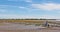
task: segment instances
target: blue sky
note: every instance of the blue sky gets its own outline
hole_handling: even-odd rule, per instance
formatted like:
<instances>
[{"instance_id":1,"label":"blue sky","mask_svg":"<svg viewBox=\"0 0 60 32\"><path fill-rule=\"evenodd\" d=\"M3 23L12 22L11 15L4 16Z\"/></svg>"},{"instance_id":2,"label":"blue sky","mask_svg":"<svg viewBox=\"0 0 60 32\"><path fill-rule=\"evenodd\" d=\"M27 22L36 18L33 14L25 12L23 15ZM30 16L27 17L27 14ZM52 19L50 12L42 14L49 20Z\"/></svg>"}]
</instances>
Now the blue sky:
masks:
<instances>
[{"instance_id":1,"label":"blue sky","mask_svg":"<svg viewBox=\"0 0 60 32\"><path fill-rule=\"evenodd\" d=\"M26 18L42 18L55 19L60 19L60 0L0 0L0 19L13 19L11 18L15 19Z\"/></svg>"}]
</instances>

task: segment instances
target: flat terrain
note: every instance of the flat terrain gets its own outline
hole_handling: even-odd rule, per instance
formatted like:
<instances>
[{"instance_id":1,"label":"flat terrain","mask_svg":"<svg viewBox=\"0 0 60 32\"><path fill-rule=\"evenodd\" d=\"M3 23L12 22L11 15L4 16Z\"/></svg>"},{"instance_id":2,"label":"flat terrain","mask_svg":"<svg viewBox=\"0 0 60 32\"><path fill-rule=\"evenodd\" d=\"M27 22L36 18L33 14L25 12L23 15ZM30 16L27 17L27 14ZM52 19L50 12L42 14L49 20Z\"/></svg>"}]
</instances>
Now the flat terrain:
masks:
<instances>
[{"instance_id":1,"label":"flat terrain","mask_svg":"<svg viewBox=\"0 0 60 32\"><path fill-rule=\"evenodd\" d=\"M1 23L4 25L0 25L0 32L60 32L60 27L52 27L48 28L37 26L31 25L27 25L25 26L24 24L20 24L8 23Z\"/></svg>"},{"instance_id":2,"label":"flat terrain","mask_svg":"<svg viewBox=\"0 0 60 32\"><path fill-rule=\"evenodd\" d=\"M60 32L60 27L50 27L48 28L44 27L38 25L40 25L45 22L43 21L45 20L0 20L0 32ZM55 23L56 22L51 22L49 23L54 23L55 25ZM56 23L57 24L58 24L60 23Z\"/></svg>"},{"instance_id":3,"label":"flat terrain","mask_svg":"<svg viewBox=\"0 0 60 32\"><path fill-rule=\"evenodd\" d=\"M0 32L60 32L59 28L55 29L54 28L50 29L30 29L26 30L28 29L23 30L19 29L21 30L0 30Z\"/></svg>"}]
</instances>

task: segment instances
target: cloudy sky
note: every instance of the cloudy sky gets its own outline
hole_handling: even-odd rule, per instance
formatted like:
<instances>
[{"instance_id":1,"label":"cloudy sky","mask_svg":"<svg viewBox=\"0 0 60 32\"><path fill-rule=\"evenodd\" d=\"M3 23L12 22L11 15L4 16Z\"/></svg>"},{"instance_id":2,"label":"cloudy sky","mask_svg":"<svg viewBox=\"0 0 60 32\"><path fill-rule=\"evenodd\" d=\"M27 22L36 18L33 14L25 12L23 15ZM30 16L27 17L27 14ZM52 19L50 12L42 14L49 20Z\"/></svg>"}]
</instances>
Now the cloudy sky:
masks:
<instances>
[{"instance_id":1,"label":"cloudy sky","mask_svg":"<svg viewBox=\"0 0 60 32\"><path fill-rule=\"evenodd\" d=\"M60 19L60 0L0 0L0 19L9 19L13 18L14 19L19 18L17 19L22 18L42 18L55 19L53 18L58 19Z\"/></svg>"}]
</instances>

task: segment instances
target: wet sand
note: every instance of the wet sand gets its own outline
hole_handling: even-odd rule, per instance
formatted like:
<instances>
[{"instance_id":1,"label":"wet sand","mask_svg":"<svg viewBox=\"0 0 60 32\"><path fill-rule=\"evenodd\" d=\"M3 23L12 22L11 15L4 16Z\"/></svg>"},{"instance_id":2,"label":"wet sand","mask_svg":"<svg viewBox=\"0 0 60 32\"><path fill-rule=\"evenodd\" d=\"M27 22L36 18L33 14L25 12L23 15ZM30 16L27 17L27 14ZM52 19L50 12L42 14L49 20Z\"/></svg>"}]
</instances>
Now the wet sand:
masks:
<instances>
[{"instance_id":1,"label":"wet sand","mask_svg":"<svg viewBox=\"0 0 60 32\"><path fill-rule=\"evenodd\" d=\"M26 26L18 24L8 23L4 23L4 25L0 25L0 32L60 32L60 27L53 27L47 28L43 28L32 26Z\"/></svg>"},{"instance_id":2,"label":"wet sand","mask_svg":"<svg viewBox=\"0 0 60 32\"><path fill-rule=\"evenodd\" d=\"M23 30L19 29L21 30L0 30L0 32L60 32L60 30L56 29L30 29L26 30L28 29Z\"/></svg>"}]
</instances>

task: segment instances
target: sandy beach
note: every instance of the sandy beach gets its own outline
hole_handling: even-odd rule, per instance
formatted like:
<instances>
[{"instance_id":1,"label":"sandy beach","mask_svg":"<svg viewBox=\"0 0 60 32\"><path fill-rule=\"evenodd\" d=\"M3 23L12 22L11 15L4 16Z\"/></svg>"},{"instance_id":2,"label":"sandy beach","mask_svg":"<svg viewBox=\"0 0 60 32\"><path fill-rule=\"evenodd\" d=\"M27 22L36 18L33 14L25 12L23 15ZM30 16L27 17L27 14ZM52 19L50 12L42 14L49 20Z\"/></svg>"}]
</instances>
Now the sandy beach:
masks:
<instances>
[{"instance_id":1,"label":"sandy beach","mask_svg":"<svg viewBox=\"0 0 60 32\"><path fill-rule=\"evenodd\" d=\"M60 32L60 29L56 28L58 29L30 29L26 30L28 29L23 30L19 29L21 30L0 30L0 32Z\"/></svg>"},{"instance_id":2,"label":"sandy beach","mask_svg":"<svg viewBox=\"0 0 60 32\"><path fill-rule=\"evenodd\" d=\"M0 32L60 32L60 27L53 27L47 28L43 28L39 26L35 26L31 25L26 26L19 24L8 23L4 23L4 25L0 25Z\"/></svg>"}]
</instances>

